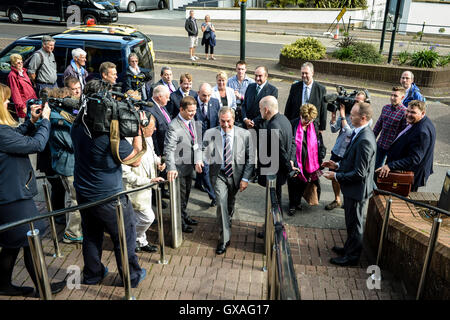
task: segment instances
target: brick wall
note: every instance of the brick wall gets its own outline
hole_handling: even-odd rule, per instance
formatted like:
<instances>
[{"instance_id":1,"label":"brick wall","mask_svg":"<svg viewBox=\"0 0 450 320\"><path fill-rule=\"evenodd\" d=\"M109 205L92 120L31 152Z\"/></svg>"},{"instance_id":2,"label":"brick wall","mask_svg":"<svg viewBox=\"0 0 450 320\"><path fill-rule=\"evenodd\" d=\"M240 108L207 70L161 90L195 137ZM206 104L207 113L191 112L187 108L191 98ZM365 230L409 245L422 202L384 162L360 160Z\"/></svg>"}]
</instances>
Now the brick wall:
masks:
<instances>
[{"instance_id":1,"label":"brick wall","mask_svg":"<svg viewBox=\"0 0 450 320\"><path fill-rule=\"evenodd\" d=\"M429 69L418 68L407 66L374 65L366 64L358 64L350 62L345 62L337 60L313 60L314 70L317 73L340 75L348 77L392 83L398 83L402 73L405 70L411 70L414 74L416 84L421 88L441 88L450 87L450 66L445 68ZM306 61L300 59L288 58L280 54L279 60L281 65L290 68L300 69L302 64Z\"/></svg>"},{"instance_id":2,"label":"brick wall","mask_svg":"<svg viewBox=\"0 0 450 320\"><path fill-rule=\"evenodd\" d=\"M420 217L415 208L403 201L397 199L393 199L387 236L383 244L383 250L380 263L381 270L386 269L393 273L404 282L409 294L415 296L417 291L429 239L431 224ZM422 299L450 300L450 232L441 226L438 243L437 243L424 288ZM384 196L374 196L370 201L367 215L365 231L365 241L373 252L377 253L382 224L382 220L384 216L386 200Z\"/></svg>"}]
</instances>

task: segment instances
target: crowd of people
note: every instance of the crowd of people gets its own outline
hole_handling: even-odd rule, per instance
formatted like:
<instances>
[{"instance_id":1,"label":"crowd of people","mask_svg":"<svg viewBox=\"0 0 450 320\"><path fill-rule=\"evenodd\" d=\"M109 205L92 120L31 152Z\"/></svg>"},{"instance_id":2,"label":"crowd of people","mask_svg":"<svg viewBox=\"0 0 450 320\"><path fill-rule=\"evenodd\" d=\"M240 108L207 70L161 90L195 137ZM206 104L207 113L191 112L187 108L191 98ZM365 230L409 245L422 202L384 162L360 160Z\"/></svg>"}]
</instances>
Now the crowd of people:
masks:
<instances>
[{"instance_id":1,"label":"crowd of people","mask_svg":"<svg viewBox=\"0 0 450 320\"><path fill-rule=\"evenodd\" d=\"M64 88L57 88L55 60L53 54L54 40L46 35L43 39L43 48L33 55L27 71L20 55L11 55L12 67L7 86L0 85L0 176L0 225L39 214L32 199L37 193L35 177L28 154L39 153L37 167L51 178L53 210L96 201L126 190L161 181L179 179L182 231L190 234L198 223L187 211L192 184L209 195L211 207L216 207L219 234L216 254L224 254L230 244L232 219L238 192L244 192L253 181L265 187L268 176L276 176L276 195L281 208L283 185L287 183L289 216L302 209L302 198L317 205L321 194L320 177L331 180L336 199L324 207L328 211L343 206L348 237L343 248L332 248L339 256L331 259L331 263L342 266L358 264L362 249L363 221L369 199L374 191L374 175L387 176L391 170L412 170L415 175L413 190L424 185L432 172L435 135L434 125L426 115L426 106L409 70L403 73L399 86L393 86L389 104L383 107L381 116L374 122L372 108L364 91L357 92L351 111L343 106L331 113L331 131L338 134L328 161L322 136L327 126L326 88L314 79L314 65L308 61L301 67L301 80L292 84L283 114L279 111L278 89L268 81L269 73L266 66L256 66L253 80L246 75L247 67L245 60L236 62L236 75L230 78L222 71L217 73L215 87L202 81L197 91L192 89L193 75L182 72L177 83L173 78L172 68L166 66L161 69L161 79L152 83L140 71L138 57L133 53L128 56L129 70L123 91L136 101L143 100L147 103L137 108L141 122L138 136L121 138L115 142L117 154L113 153L109 134L90 131L83 119L86 106L84 97L106 90L116 90L117 68L112 62L103 62L99 68L101 78L86 82L86 52L81 49L72 50L73 59L64 72ZM152 208L152 189L147 189L128 196L68 214L63 242L83 244L83 284L98 284L109 272L100 260L105 230L111 236L119 272L122 277L122 265L115 209L119 200L123 208L131 286L136 287L146 276L146 270L139 266L137 252L156 252L159 248L147 241L146 233L156 218ZM29 294L32 289L12 286L11 275L19 249L23 248L27 270L34 281L30 254L24 226L0 234L0 294L13 295ZM73 113L50 109L36 100L43 90L53 98L69 98L79 102ZM190 43L195 45L198 31L189 22L196 21L192 13L185 26L190 29ZM7 107L10 97L15 104L18 123L8 112ZM206 19L202 29L214 31L213 25ZM55 293L62 288L58 283L51 287ZM69 205L64 202L65 192L69 195ZM169 197L168 190L163 190L163 198ZM44 228L43 223L36 223L37 228ZM190 57L196 59L194 48Z\"/></svg>"}]
</instances>

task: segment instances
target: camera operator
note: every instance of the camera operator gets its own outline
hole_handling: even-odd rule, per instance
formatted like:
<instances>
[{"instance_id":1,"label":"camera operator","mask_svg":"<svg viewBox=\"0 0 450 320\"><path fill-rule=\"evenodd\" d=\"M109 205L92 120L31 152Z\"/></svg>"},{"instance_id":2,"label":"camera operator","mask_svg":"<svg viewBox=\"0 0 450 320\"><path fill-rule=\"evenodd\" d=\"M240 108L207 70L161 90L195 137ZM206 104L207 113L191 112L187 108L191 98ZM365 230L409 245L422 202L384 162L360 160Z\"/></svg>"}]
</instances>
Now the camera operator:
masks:
<instances>
[{"instance_id":1,"label":"camera operator","mask_svg":"<svg viewBox=\"0 0 450 320\"><path fill-rule=\"evenodd\" d=\"M120 198L122 204L128 255L128 261L123 262L121 258L119 237L116 213L117 199L85 209L81 211L83 239L83 256L84 262L83 283L89 285L98 284L106 275L108 270L101 262L103 237L105 231L109 234L113 243L119 273L122 278L122 263L129 263L131 286L136 288L146 275L146 270L140 268L135 251L136 243L135 213L127 195ZM74 186L76 190L77 198L79 204L87 203L100 200L117 193L123 191L122 170L121 164L114 159L109 134L95 131L87 127L85 119L86 114L84 106L73 125L71 133L74 149L75 162L74 175ZM132 146L125 138L120 137L118 152L122 161L133 160L142 149L142 138L139 130L139 135L133 138ZM84 93L87 97L108 90L103 81L93 80L87 83ZM88 111L95 106L100 109L104 104L88 104L86 107ZM140 158L129 164L133 166L139 166ZM141 119L144 120L145 115L141 114ZM91 110L96 113L102 110ZM107 68L111 71L115 67Z\"/></svg>"},{"instance_id":2,"label":"camera operator","mask_svg":"<svg viewBox=\"0 0 450 320\"><path fill-rule=\"evenodd\" d=\"M69 89L70 91L70 96L74 99L80 99L82 90L81 89L81 84L78 78L70 76L64 79L64 87Z\"/></svg>"},{"instance_id":3,"label":"camera operator","mask_svg":"<svg viewBox=\"0 0 450 320\"><path fill-rule=\"evenodd\" d=\"M53 171L60 176L63 186L69 197L66 207L77 206L75 190L73 186L74 156L73 144L70 135L72 124L78 111L78 100L72 99L67 100L72 94L71 90L67 88L54 88L47 91L50 102L50 106L52 110L50 116L51 128L49 140L49 146L51 158L51 166ZM66 228L63 237L63 242L68 243L81 243L83 239L81 229L81 217L79 211L76 211L66 214ZM62 101L60 106L56 102ZM57 98L53 100L50 98Z\"/></svg>"},{"instance_id":4,"label":"camera operator","mask_svg":"<svg viewBox=\"0 0 450 320\"><path fill-rule=\"evenodd\" d=\"M352 134L354 129L350 118L350 114L345 112L345 106L341 103L339 109L331 113L331 118L330 125L332 133L340 132L339 133L334 146L331 151L331 155L330 160L335 162L339 162L342 158L351 139ZM340 197L340 193L341 191L339 183L335 180L332 180L332 184L333 190L335 196L335 200L325 206L325 210L332 210L336 208L341 207L342 203ZM366 101L367 97L365 91L359 91L355 97L355 101L362 102Z\"/></svg>"},{"instance_id":5,"label":"camera operator","mask_svg":"<svg viewBox=\"0 0 450 320\"><path fill-rule=\"evenodd\" d=\"M147 82L152 80L150 75L145 73L141 71L138 65L139 61L137 54L133 52L129 55L128 60L129 66L126 72L126 78L123 90L126 93L129 89L139 91L140 95L141 93L142 100L147 101L148 99Z\"/></svg>"},{"instance_id":6,"label":"camera operator","mask_svg":"<svg viewBox=\"0 0 450 320\"><path fill-rule=\"evenodd\" d=\"M31 117L24 123L20 125L13 119L7 108L11 94L10 88L0 83L0 207L0 225L38 216L39 212L32 198L38 194L34 172L28 155L38 152L43 150L49 137L50 125L49 119L50 109L47 104L43 107L34 103L31 107ZM0 234L0 279L0 295L12 296L29 295L34 291L32 287L17 287L11 283L13 271L20 249L23 248L23 252L25 267L37 289L37 284L31 252L26 235L29 230L28 223L1 233ZM65 287L65 282L59 282L51 285L52 293L60 292ZM34 225L43 235L45 232L45 225L43 220L34 221ZM35 123L42 117L41 125L36 129Z\"/></svg>"}]
</instances>

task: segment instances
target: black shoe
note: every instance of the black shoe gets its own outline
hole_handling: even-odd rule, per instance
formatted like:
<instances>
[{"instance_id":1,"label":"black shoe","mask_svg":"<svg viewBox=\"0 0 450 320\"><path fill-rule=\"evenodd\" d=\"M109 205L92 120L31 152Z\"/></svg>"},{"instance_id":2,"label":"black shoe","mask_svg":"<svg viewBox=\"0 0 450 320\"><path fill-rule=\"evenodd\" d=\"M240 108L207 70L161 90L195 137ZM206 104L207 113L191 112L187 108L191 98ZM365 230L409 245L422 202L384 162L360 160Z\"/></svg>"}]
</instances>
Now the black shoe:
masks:
<instances>
[{"instance_id":1,"label":"black shoe","mask_svg":"<svg viewBox=\"0 0 450 320\"><path fill-rule=\"evenodd\" d=\"M288 215L290 216L294 216L295 214L296 208L294 207L290 207L288 211Z\"/></svg>"},{"instance_id":2,"label":"black shoe","mask_svg":"<svg viewBox=\"0 0 450 320\"><path fill-rule=\"evenodd\" d=\"M199 184L194 184L194 188L195 188L203 192L206 192L205 188L201 185Z\"/></svg>"},{"instance_id":3,"label":"black shoe","mask_svg":"<svg viewBox=\"0 0 450 320\"><path fill-rule=\"evenodd\" d=\"M148 245L142 246L136 246L135 252L137 253L142 252L148 252L153 253L158 251L158 247L154 245L146 244Z\"/></svg>"},{"instance_id":4,"label":"black shoe","mask_svg":"<svg viewBox=\"0 0 450 320\"><path fill-rule=\"evenodd\" d=\"M217 200L215 199L213 199L210 204L210 207L216 207L217 205Z\"/></svg>"},{"instance_id":5,"label":"black shoe","mask_svg":"<svg viewBox=\"0 0 450 320\"><path fill-rule=\"evenodd\" d=\"M51 289L51 293L54 295L59 293L60 292L64 289L66 285L66 281L65 280L63 281L52 283L50 285ZM38 290L36 290L35 295L36 298L40 298L40 295Z\"/></svg>"},{"instance_id":6,"label":"black shoe","mask_svg":"<svg viewBox=\"0 0 450 320\"><path fill-rule=\"evenodd\" d=\"M0 296L27 296L34 292L34 288L30 287L24 287L26 286L21 287L10 284L8 287L4 288L0 288Z\"/></svg>"},{"instance_id":7,"label":"black shoe","mask_svg":"<svg viewBox=\"0 0 450 320\"><path fill-rule=\"evenodd\" d=\"M355 266L358 264L359 260L360 259L350 259L349 257L345 256L341 257L332 258L330 259L330 263L340 266Z\"/></svg>"},{"instance_id":8,"label":"black shoe","mask_svg":"<svg viewBox=\"0 0 450 320\"><path fill-rule=\"evenodd\" d=\"M264 239L265 235L264 231L259 232L257 233L257 237L261 239Z\"/></svg>"},{"instance_id":9,"label":"black shoe","mask_svg":"<svg viewBox=\"0 0 450 320\"><path fill-rule=\"evenodd\" d=\"M332 251L339 255L343 256L344 254L345 256L345 251L343 247L339 247L335 246L332 249Z\"/></svg>"},{"instance_id":10,"label":"black shoe","mask_svg":"<svg viewBox=\"0 0 450 320\"><path fill-rule=\"evenodd\" d=\"M197 225L198 223L198 222L190 217L188 217L184 219L185 223L188 225Z\"/></svg>"},{"instance_id":11,"label":"black shoe","mask_svg":"<svg viewBox=\"0 0 450 320\"><path fill-rule=\"evenodd\" d=\"M183 225L182 228L182 232L189 233L193 233L193 228L187 225Z\"/></svg>"},{"instance_id":12,"label":"black shoe","mask_svg":"<svg viewBox=\"0 0 450 320\"><path fill-rule=\"evenodd\" d=\"M230 244L230 241L229 241L224 245L223 243L219 243L219 244L216 250L216 254L220 255L225 253L227 248Z\"/></svg>"}]
</instances>

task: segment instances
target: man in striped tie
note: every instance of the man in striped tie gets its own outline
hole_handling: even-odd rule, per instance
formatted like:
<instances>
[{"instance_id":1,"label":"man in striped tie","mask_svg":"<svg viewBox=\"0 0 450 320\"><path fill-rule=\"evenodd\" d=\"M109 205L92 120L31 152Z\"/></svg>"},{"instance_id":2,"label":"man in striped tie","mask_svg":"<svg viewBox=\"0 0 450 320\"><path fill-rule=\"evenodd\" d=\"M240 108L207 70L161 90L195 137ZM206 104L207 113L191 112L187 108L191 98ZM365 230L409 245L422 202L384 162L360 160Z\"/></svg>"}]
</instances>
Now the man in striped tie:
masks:
<instances>
[{"instance_id":1,"label":"man in striped tie","mask_svg":"<svg viewBox=\"0 0 450 320\"><path fill-rule=\"evenodd\" d=\"M231 220L235 210L235 198L238 191L243 191L247 188L249 180L253 171L255 160L251 151L252 144L250 132L234 125L235 117L235 111L231 108L226 106L219 109L219 126L207 130L204 135L203 144L204 149L203 154L203 161L210 166L209 175L218 202L217 211L217 220L221 231L218 246L215 252L219 255L225 253L227 248L230 244L231 232Z\"/></svg>"}]
</instances>

